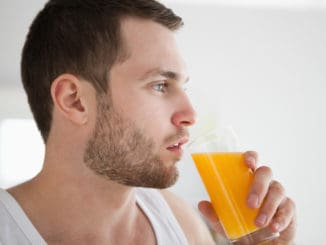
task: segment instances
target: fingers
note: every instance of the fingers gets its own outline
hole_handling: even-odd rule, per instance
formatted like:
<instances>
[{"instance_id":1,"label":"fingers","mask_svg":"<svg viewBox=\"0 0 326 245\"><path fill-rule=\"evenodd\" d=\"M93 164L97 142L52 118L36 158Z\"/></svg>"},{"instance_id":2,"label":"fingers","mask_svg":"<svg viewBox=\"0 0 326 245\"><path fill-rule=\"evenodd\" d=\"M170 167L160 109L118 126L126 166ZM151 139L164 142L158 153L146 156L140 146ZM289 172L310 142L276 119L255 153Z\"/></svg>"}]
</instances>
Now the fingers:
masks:
<instances>
[{"instance_id":1,"label":"fingers","mask_svg":"<svg viewBox=\"0 0 326 245\"><path fill-rule=\"evenodd\" d=\"M270 168L265 166L256 169L254 179L248 195L247 202L248 207L253 208L259 208L266 195L269 190L271 181L272 181L272 172Z\"/></svg>"},{"instance_id":2,"label":"fingers","mask_svg":"<svg viewBox=\"0 0 326 245\"><path fill-rule=\"evenodd\" d=\"M290 244L294 240L296 229L296 223L295 204L290 198L286 197L284 187L278 182L272 180L272 172L270 168L264 166L257 168L257 153L252 151L244 153L247 165L254 171L254 179L248 194L247 205L251 208L260 208L259 213L255 221L256 225L260 227L264 227L268 225L272 232L280 232L280 237L276 240L282 244Z\"/></svg>"},{"instance_id":3,"label":"fingers","mask_svg":"<svg viewBox=\"0 0 326 245\"><path fill-rule=\"evenodd\" d=\"M225 236L225 235L224 231L214 210L211 203L207 201L202 201L198 203L198 208L200 211L205 217L209 223L212 229L217 232Z\"/></svg>"},{"instance_id":4,"label":"fingers","mask_svg":"<svg viewBox=\"0 0 326 245\"><path fill-rule=\"evenodd\" d=\"M210 202L208 201L202 201L198 203L198 208L201 212L207 219L210 223L214 223L219 221Z\"/></svg>"},{"instance_id":5,"label":"fingers","mask_svg":"<svg viewBox=\"0 0 326 245\"><path fill-rule=\"evenodd\" d=\"M281 232L285 230L286 229L291 229L295 230L296 221L295 216L295 210L296 210L294 202L289 198L286 197L280 205L270 224L270 227L273 232Z\"/></svg>"},{"instance_id":6,"label":"fingers","mask_svg":"<svg viewBox=\"0 0 326 245\"><path fill-rule=\"evenodd\" d=\"M293 201L289 198L285 196L285 191L283 187L279 182L275 181L270 182L270 180L264 182L262 178L272 178L272 175L270 169L266 167L262 167L257 169L253 186L253 192L261 193L263 199L258 198L264 201L260 208L259 213L255 221L256 225L260 227L264 227L269 225L271 232L280 232L280 236L279 240L282 240L286 244L294 239L295 232L296 228L295 205ZM266 184L270 183L268 187ZM266 196L263 194L266 193Z\"/></svg>"},{"instance_id":7,"label":"fingers","mask_svg":"<svg viewBox=\"0 0 326 245\"><path fill-rule=\"evenodd\" d=\"M276 240L282 243L279 244L290 244L294 239L296 228L296 223L295 204L291 199L285 196L285 191L282 185L278 182L272 180L272 172L269 167L263 166L258 168L257 161L258 163L258 154L254 151L248 151L244 153L246 165L254 172L254 178L247 197L247 205L251 208L260 208L257 216L255 222L257 226L262 227L268 226L272 232L280 232L280 237ZM225 235L225 234L221 226L210 202L204 201L198 204L199 209L207 219L214 230Z\"/></svg>"},{"instance_id":8,"label":"fingers","mask_svg":"<svg viewBox=\"0 0 326 245\"><path fill-rule=\"evenodd\" d=\"M271 225L271 229L272 231L276 230L275 227L275 223L279 224L280 231L279 244L294 244L293 242L295 238L296 228L296 211L295 206L292 200L288 199L284 204L284 205L275 216L275 220L274 223L274 219ZM288 213L288 218L281 218L279 217L284 216L283 217L287 216ZM287 220L291 220L289 224ZM292 218L290 218L289 219L290 215L292 215ZM280 211L283 209L285 211Z\"/></svg>"},{"instance_id":9,"label":"fingers","mask_svg":"<svg viewBox=\"0 0 326 245\"><path fill-rule=\"evenodd\" d=\"M273 217L281 206L282 203L285 199L285 191L281 184L277 181L273 181L270 185L268 191L268 193L264 200L263 204L260 209L260 211L255 221L256 225L262 227L263 227L270 223ZM276 222L274 225L277 230L279 229L279 226Z\"/></svg>"},{"instance_id":10,"label":"fingers","mask_svg":"<svg viewBox=\"0 0 326 245\"><path fill-rule=\"evenodd\" d=\"M296 217L295 210L296 210L294 202L289 198L285 198L284 200L279 207L270 224L269 227L272 232L279 232L280 236L277 240L278 244L292 244L295 237L296 229Z\"/></svg>"}]
</instances>

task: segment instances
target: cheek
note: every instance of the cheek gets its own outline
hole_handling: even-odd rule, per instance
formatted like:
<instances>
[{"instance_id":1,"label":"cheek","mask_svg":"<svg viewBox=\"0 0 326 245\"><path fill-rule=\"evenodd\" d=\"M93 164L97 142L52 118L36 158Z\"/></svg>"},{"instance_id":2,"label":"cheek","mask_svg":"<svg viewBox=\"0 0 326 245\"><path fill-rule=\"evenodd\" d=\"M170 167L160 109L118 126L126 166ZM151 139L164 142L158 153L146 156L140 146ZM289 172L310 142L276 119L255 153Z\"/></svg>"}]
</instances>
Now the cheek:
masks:
<instances>
[{"instance_id":1,"label":"cheek","mask_svg":"<svg viewBox=\"0 0 326 245\"><path fill-rule=\"evenodd\" d=\"M172 112L170 108L164 100L153 96L147 96L143 94L138 95L135 92L133 98L126 98L120 101L121 108L124 115L130 119L136 122L140 122L146 125L156 124L159 122L163 124L167 124L171 119Z\"/></svg>"},{"instance_id":2,"label":"cheek","mask_svg":"<svg viewBox=\"0 0 326 245\"><path fill-rule=\"evenodd\" d=\"M167 136L171 131L171 115L172 115L170 111L154 104L144 104L143 106L135 109L134 119L136 124L146 135L146 136L151 138L155 141L162 142Z\"/></svg>"},{"instance_id":3,"label":"cheek","mask_svg":"<svg viewBox=\"0 0 326 245\"><path fill-rule=\"evenodd\" d=\"M171 133L171 120L173 112L173 108L164 98L160 98L155 96L150 95L142 90L136 89L128 92L128 94L132 94L134 96L114 96L114 108L125 118L133 122L137 128L141 130L148 137L154 140L155 142L162 141L167 134Z\"/></svg>"}]
</instances>

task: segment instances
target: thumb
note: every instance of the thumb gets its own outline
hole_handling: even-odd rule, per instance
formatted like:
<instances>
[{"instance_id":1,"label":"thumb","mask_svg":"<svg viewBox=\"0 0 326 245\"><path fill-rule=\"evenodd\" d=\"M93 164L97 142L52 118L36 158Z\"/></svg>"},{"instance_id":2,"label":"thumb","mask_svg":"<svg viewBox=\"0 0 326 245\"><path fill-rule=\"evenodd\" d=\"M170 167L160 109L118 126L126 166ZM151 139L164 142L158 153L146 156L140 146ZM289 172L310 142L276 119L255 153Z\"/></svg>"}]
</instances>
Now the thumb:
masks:
<instances>
[{"instance_id":1,"label":"thumb","mask_svg":"<svg viewBox=\"0 0 326 245\"><path fill-rule=\"evenodd\" d=\"M220 222L213 208L212 204L208 201L202 201L198 203L198 208L202 214L207 220L213 230L217 232L223 236L226 237L226 235Z\"/></svg>"}]
</instances>

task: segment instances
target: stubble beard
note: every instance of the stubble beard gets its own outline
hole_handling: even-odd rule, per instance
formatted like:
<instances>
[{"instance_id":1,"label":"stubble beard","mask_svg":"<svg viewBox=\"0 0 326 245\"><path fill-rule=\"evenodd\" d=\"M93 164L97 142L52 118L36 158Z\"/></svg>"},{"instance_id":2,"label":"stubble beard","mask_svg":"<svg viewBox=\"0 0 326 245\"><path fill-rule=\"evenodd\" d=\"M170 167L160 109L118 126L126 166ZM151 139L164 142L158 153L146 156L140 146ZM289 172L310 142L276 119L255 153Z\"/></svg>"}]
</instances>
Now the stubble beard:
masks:
<instances>
[{"instance_id":1,"label":"stubble beard","mask_svg":"<svg viewBox=\"0 0 326 245\"><path fill-rule=\"evenodd\" d=\"M131 186L157 188L161 189L169 187L177 181L178 177L178 171L175 165L176 160L172 163L164 163L160 158L158 154L154 152L154 140L145 137L145 133L136 127L133 122L121 117L109 104L108 97L104 95L99 95L97 101L97 121L92 135L87 144L84 156L84 161L88 167L98 175L123 185Z\"/></svg>"}]
</instances>

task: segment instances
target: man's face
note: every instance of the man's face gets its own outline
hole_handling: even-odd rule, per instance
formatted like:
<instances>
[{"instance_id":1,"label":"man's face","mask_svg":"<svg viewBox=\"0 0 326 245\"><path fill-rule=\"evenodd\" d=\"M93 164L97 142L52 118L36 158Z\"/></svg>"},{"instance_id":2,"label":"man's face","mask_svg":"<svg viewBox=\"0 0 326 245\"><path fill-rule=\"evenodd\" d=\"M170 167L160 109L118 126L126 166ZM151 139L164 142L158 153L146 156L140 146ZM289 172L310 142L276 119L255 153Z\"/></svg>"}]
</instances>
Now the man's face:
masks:
<instances>
[{"instance_id":1,"label":"man's face","mask_svg":"<svg viewBox=\"0 0 326 245\"><path fill-rule=\"evenodd\" d=\"M123 63L119 63L113 66L110 73L110 80L109 84L110 90L109 96L104 95L98 96L97 121L93 134L87 145L84 158L87 165L98 174L125 185L159 188L165 188L171 186L177 180L178 172L175 165L182 155L182 146L188 139L187 127L193 124L195 119L195 114L184 90L184 85L187 79L185 67L177 49L173 33L166 28L152 21L130 18L123 21L121 29L125 47L128 51L128 57Z\"/></svg>"}]
</instances>

